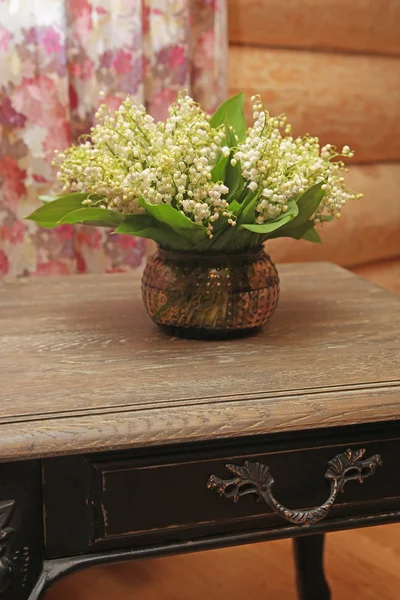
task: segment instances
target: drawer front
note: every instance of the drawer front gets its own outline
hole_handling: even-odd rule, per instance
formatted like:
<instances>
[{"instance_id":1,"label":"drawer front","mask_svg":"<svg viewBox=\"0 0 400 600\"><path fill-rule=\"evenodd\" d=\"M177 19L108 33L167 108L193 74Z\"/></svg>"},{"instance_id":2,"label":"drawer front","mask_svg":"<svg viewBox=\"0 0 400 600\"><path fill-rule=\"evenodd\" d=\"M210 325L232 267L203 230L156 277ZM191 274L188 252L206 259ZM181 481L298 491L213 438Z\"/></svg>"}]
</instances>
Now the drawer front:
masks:
<instances>
[{"instance_id":1,"label":"drawer front","mask_svg":"<svg viewBox=\"0 0 400 600\"><path fill-rule=\"evenodd\" d=\"M56 459L44 462L47 556L58 556L64 552L75 553L193 538L204 535L290 526L289 519L300 524L323 518L333 519L339 516L351 516L374 513L400 500L400 440L376 440L366 443L354 442L308 447L304 443L288 448L283 444L252 446L239 450L232 448L166 454L134 455L116 459L112 456ZM361 448L366 448L365 455L355 462L355 469L347 470L348 480L342 493L338 488L332 507L328 504L324 514L298 515L284 512L283 508L304 509L323 505L335 490L331 479L325 477L330 461L350 448L354 452ZM269 487L282 510L266 500L262 480L258 488L241 470L246 462L267 466L275 482ZM268 473L266 468L250 467L254 481ZM343 457L336 462L336 469L343 467ZM382 456L382 466L374 456L378 454ZM236 491L240 492L236 502L232 501ZM233 468L227 469L226 465L236 465L239 469Z\"/></svg>"}]
</instances>

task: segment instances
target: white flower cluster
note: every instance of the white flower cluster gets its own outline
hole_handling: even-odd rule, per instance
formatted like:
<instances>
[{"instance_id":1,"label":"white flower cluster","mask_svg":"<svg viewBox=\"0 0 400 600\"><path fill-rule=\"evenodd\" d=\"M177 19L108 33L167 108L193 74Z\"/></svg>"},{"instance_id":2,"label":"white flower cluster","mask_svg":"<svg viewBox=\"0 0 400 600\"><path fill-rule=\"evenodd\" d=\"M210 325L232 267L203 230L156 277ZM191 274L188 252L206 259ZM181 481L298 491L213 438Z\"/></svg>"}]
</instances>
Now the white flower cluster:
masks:
<instances>
[{"instance_id":1,"label":"white flower cluster","mask_svg":"<svg viewBox=\"0 0 400 600\"><path fill-rule=\"evenodd\" d=\"M143 212L139 204L140 197L153 204L169 204L197 223L206 227L208 234L212 238L213 224L222 215L227 218L227 224L236 225L236 217L230 210L226 197L230 191L223 181L213 182L213 169L219 160L230 157L232 167L239 163L246 187L236 186L242 196L235 198L241 203L249 190L256 195L256 223L261 224L287 211L289 200L296 199L315 184L320 183L326 194L313 218L316 224L330 214L339 218L342 205L349 200L363 195L354 193L345 187L343 173L346 169L341 157L352 157L353 153L347 145L339 152L329 144L321 148L318 138L307 135L301 138L293 138L285 115L271 117L265 109L259 96L252 97L254 124L248 131L246 139L241 144L230 125L232 149L223 145L227 135L224 124L217 128L211 127L209 118L188 95L179 95L177 100L170 108L170 115L166 121L156 123L143 106L134 102L128 97L113 115L103 103L97 113L98 123L82 143L58 154L59 178L63 185L63 191L81 191L91 194L83 203L114 209L126 215Z\"/></svg>"},{"instance_id":2,"label":"white flower cluster","mask_svg":"<svg viewBox=\"0 0 400 600\"><path fill-rule=\"evenodd\" d=\"M128 97L113 115L104 104L99 109L96 116L99 122L91 131L91 139L58 155L60 160L58 178L64 185L64 191L83 191L102 196L105 200L86 199L86 205L100 205L126 214L142 212L137 201L142 197L153 204L166 203L170 204L198 223L206 226L211 236L212 222L216 221L221 213L226 213L230 205L222 198L230 190L221 182L213 183L211 171L222 154L229 157L229 149L221 146L225 137L223 128L214 129L210 126L209 119L191 97L180 95L177 100L170 108L170 117L164 122L155 123L152 117L147 115L144 107L135 103Z\"/></svg>"},{"instance_id":3,"label":"white flower cluster","mask_svg":"<svg viewBox=\"0 0 400 600\"><path fill-rule=\"evenodd\" d=\"M307 136L294 139L291 135L291 126L286 124L286 116L270 117L258 96L252 96L254 125L248 132L246 140L239 145L231 162L233 166L240 160L243 176L247 181L248 188L254 192L258 190L259 202L256 207L258 214L255 222L262 223L288 210L288 200L295 199L316 183L323 182L322 187L325 191L325 196L315 216L317 224L323 214L331 214L339 218L342 205L347 201L356 197L362 197L346 189L343 176L345 166L342 161L331 160L339 156L353 157L353 153L347 145L339 155L332 145L326 145L321 150L318 138ZM284 129L285 136L280 132Z\"/></svg>"}]
</instances>

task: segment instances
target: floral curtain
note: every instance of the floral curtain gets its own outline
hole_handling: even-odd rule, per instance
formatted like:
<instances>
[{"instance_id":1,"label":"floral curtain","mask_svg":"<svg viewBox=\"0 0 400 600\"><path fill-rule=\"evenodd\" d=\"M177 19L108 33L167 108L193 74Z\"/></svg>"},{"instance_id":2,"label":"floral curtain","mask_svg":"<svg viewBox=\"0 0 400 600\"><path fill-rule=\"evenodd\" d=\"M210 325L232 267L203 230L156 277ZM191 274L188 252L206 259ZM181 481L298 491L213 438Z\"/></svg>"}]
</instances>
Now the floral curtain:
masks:
<instances>
[{"instance_id":1,"label":"floral curtain","mask_svg":"<svg viewBox=\"0 0 400 600\"><path fill-rule=\"evenodd\" d=\"M108 105L116 107L127 94L144 103L156 119L165 117L167 107L180 89L186 89L211 112L225 96L227 50L225 0L0 0L0 275L12 276L123 271L140 265L144 252L144 243L141 239L113 234L103 229L63 226L53 230L44 230L22 219L39 205L38 195L54 190L55 173L51 165L54 150L64 148L90 129L99 102L99 91L105 91Z\"/></svg>"}]
</instances>

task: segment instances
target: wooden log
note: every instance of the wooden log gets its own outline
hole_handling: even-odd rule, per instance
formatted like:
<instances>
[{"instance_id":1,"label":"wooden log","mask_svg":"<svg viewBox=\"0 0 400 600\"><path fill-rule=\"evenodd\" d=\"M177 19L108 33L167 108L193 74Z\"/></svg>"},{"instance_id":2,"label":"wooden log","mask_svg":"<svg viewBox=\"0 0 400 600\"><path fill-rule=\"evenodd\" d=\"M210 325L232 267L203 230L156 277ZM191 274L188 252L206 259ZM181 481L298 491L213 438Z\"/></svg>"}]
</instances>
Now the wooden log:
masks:
<instances>
[{"instance_id":1,"label":"wooden log","mask_svg":"<svg viewBox=\"0 0 400 600\"><path fill-rule=\"evenodd\" d=\"M397 258L360 265L351 270L362 277L387 289L400 294L400 254Z\"/></svg>"},{"instance_id":2,"label":"wooden log","mask_svg":"<svg viewBox=\"0 0 400 600\"><path fill-rule=\"evenodd\" d=\"M350 267L392 257L400 256L400 203L398 198L400 186L400 164L385 165L353 166L347 175L347 184L353 189L364 193L364 199L352 201L344 206L341 218L325 224L321 229L322 244L313 244L302 240L298 241L287 238L282 238L266 243L267 250L276 262L297 262L317 260L325 260Z\"/></svg>"},{"instance_id":3,"label":"wooden log","mask_svg":"<svg viewBox=\"0 0 400 600\"><path fill-rule=\"evenodd\" d=\"M285 0L228 0L229 41L233 43L278 47L317 48L356 52L388 54L400 54L400 35L399 31L400 13L400 3L396 0L351 0Z\"/></svg>"},{"instance_id":4,"label":"wooden log","mask_svg":"<svg viewBox=\"0 0 400 600\"><path fill-rule=\"evenodd\" d=\"M340 147L348 143L356 152L356 160L362 162L400 160L400 58L345 55L287 50L276 50L231 46L230 51L229 86L231 95L243 90L246 95L246 117L249 124L252 120L250 97L255 93L260 93L265 104L271 114L287 113L288 120L293 126L294 135L302 135L307 132L320 137L322 143L332 143Z\"/></svg>"}]
</instances>

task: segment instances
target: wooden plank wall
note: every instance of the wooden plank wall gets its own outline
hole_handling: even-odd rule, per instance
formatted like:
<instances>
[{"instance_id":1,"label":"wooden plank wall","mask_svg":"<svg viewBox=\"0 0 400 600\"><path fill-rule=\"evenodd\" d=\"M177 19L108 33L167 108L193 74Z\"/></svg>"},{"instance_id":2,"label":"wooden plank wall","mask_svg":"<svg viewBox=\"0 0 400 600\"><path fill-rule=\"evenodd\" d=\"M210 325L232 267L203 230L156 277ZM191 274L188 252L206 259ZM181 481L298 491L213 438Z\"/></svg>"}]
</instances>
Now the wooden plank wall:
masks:
<instances>
[{"instance_id":1,"label":"wooden plank wall","mask_svg":"<svg viewBox=\"0 0 400 600\"><path fill-rule=\"evenodd\" d=\"M400 3L396 0L305 0L232 0L228 0L229 12L229 38L231 43L245 45L255 45L263 47L280 47L306 48L370 54L398 55L400 51L399 23L400 19Z\"/></svg>"},{"instance_id":2,"label":"wooden plank wall","mask_svg":"<svg viewBox=\"0 0 400 600\"><path fill-rule=\"evenodd\" d=\"M348 181L356 190L364 193L365 199L345 208L340 222L327 226L322 234L326 245L318 248L309 244L281 240L271 243L271 252L276 260L308 260L323 258L348 266L400 256L400 1L394 0L288 0L228 0L230 54L229 87L232 94L244 90L247 98L259 92L271 114L286 113L296 135L307 132L319 136L322 143L349 144L356 152ZM251 123L251 108L248 100L246 107L246 119Z\"/></svg>"}]
</instances>

